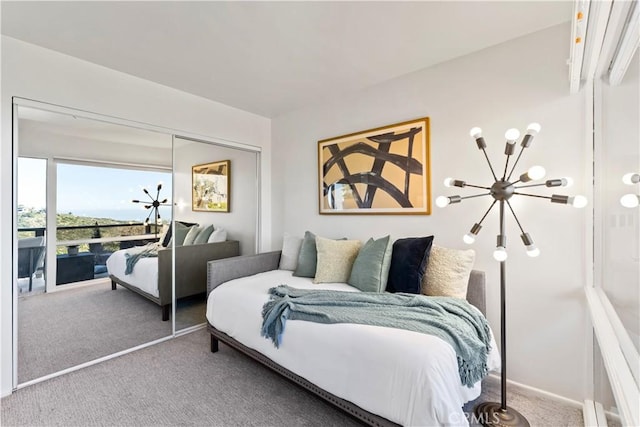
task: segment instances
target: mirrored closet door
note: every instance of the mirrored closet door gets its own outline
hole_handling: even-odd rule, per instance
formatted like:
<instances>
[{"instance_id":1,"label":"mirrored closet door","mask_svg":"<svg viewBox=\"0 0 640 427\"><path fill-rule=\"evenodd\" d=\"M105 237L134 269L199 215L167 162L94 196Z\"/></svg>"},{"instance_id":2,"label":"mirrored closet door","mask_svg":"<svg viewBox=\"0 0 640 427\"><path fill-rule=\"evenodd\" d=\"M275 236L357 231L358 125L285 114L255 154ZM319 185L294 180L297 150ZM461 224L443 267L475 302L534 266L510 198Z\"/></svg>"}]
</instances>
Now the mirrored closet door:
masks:
<instances>
[{"instance_id":1,"label":"mirrored closet door","mask_svg":"<svg viewBox=\"0 0 640 427\"><path fill-rule=\"evenodd\" d=\"M17 295L17 384L23 384L44 376L172 335L172 322L162 320L162 310L158 302L158 258L151 248L171 221L172 167L172 135L83 118L79 115L35 108L29 104L16 106L15 153L16 223L17 271L14 291ZM129 257L123 253L134 248ZM156 211L155 200L161 201Z\"/></svg>"},{"instance_id":2,"label":"mirrored closet door","mask_svg":"<svg viewBox=\"0 0 640 427\"><path fill-rule=\"evenodd\" d=\"M250 149L194 140L180 137L174 137L174 169L175 231L172 242L175 252L176 302L176 332L206 322L206 264L208 260L240 255L254 255L258 246L259 200L259 152Z\"/></svg>"}]
</instances>

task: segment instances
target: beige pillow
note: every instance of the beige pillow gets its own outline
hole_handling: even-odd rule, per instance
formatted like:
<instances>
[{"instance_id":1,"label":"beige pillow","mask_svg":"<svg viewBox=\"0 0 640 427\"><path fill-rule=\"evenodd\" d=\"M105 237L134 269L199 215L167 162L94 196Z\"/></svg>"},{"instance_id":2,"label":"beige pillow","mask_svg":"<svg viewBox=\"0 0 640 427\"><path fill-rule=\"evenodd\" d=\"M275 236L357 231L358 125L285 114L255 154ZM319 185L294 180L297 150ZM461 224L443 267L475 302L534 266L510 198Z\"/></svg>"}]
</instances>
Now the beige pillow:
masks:
<instances>
[{"instance_id":1,"label":"beige pillow","mask_svg":"<svg viewBox=\"0 0 640 427\"><path fill-rule=\"evenodd\" d=\"M476 252L472 249L464 250L451 249L433 245L424 277L422 283L422 294L433 296L445 296L466 299L468 283L471 271L473 267Z\"/></svg>"},{"instance_id":2,"label":"beige pillow","mask_svg":"<svg viewBox=\"0 0 640 427\"><path fill-rule=\"evenodd\" d=\"M358 240L332 240L316 236L317 261L316 274L313 283L347 283L350 276L353 265L358 255L362 243Z\"/></svg>"}]
</instances>

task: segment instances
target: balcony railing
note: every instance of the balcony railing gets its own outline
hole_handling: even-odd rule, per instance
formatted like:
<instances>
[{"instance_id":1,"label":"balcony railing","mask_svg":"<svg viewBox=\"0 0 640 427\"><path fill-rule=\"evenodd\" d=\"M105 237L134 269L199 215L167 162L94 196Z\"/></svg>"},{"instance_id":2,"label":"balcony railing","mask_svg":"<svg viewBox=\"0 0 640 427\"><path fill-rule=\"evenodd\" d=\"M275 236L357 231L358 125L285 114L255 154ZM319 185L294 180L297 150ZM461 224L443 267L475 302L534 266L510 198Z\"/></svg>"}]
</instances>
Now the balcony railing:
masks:
<instances>
[{"instance_id":1,"label":"balcony railing","mask_svg":"<svg viewBox=\"0 0 640 427\"><path fill-rule=\"evenodd\" d=\"M114 251L157 241L160 234L160 225L139 223L119 224L102 224L70 226L60 226L56 228L57 275L56 280L56 285L76 282L106 276L106 260ZM19 236L25 237L36 236L46 236L46 227L18 227Z\"/></svg>"}]
</instances>

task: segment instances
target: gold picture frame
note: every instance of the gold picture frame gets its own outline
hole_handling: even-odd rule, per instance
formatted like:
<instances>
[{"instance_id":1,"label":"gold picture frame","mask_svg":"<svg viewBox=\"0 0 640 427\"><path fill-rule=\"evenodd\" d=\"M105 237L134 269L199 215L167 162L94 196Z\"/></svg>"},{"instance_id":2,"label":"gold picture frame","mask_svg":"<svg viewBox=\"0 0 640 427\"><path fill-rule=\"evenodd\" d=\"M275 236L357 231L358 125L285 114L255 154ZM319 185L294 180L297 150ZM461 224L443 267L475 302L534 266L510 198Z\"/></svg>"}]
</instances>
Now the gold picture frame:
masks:
<instances>
[{"instance_id":1,"label":"gold picture frame","mask_svg":"<svg viewBox=\"0 0 640 427\"><path fill-rule=\"evenodd\" d=\"M192 166L192 211L218 212L230 212L230 160L225 160Z\"/></svg>"},{"instance_id":2,"label":"gold picture frame","mask_svg":"<svg viewBox=\"0 0 640 427\"><path fill-rule=\"evenodd\" d=\"M318 141L319 214L402 214L429 215L431 211L430 154L430 119L427 117Z\"/></svg>"}]
</instances>

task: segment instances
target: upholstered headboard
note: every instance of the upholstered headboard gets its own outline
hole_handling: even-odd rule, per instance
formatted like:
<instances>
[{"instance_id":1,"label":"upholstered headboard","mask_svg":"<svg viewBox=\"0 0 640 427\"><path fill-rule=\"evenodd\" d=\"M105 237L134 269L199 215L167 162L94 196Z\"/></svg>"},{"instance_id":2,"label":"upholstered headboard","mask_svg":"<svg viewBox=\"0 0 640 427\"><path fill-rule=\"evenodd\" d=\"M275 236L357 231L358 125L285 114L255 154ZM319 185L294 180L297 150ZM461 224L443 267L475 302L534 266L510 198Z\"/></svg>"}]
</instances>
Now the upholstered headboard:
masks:
<instances>
[{"instance_id":1,"label":"upholstered headboard","mask_svg":"<svg viewBox=\"0 0 640 427\"><path fill-rule=\"evenodd\" d=\"M470 275L466 298L468 302L476 307L486 316L486 291L485 272L477 270L472 270Z\"/></svg>"},{"instance_id":2,"label":"upholstered headboard","mask_svg":"<svg viewBox=\"0 0 640 427\"><path fill-rule=\"evenodd\" d=\"M223 283L230 280L255 274L271 270L277 269L280 257L281 251L275 251L256 255L227 258L208 262L207 269L207 293L210 293L214 288ZM482 271L472 270L470 275L466 300L479 309L482 313L486 315L485 273Z\"/></svg>"}]
</instances>

